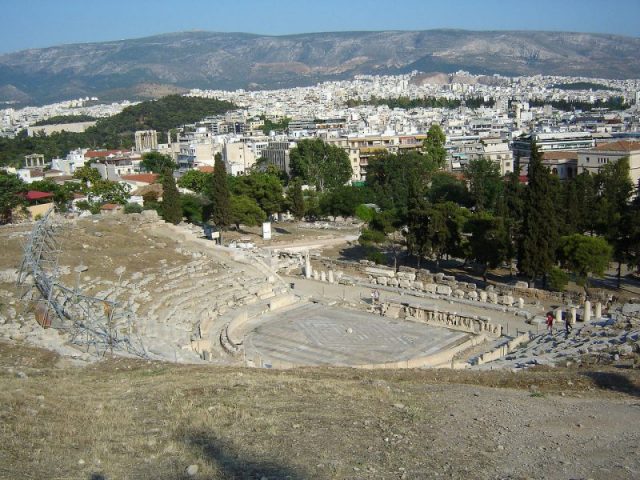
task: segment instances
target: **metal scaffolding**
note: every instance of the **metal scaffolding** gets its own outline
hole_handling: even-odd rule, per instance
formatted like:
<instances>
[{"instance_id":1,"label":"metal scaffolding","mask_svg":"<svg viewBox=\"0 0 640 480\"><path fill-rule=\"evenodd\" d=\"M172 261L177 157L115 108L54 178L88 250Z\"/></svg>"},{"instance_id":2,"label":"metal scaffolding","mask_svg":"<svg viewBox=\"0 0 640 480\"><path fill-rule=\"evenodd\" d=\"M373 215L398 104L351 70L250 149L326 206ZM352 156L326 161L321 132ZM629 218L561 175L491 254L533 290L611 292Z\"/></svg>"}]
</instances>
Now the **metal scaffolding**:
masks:
<instances>
[{"instance_id":1,"label":"metal scaffolding","mask_svg":"<svg viewBox=\"0 0 640 480\"><path fill-rule=\"evenodd\" d=\"M147 353L134 327L135 314L115 301L86 295L78 287L72 288L64 285L60 280L60 270L58 266L58 259L61 249L56 234L60 227L54 223L53 209L50 209L35 225L27 241L17 283L23 290L22 299L34 301L37 305L35 311L37 321L44 327L52 327L67 332L72 343L84 347L87 351L102 355L108 352L119 351L146 358Z\"/></svg>"}]
</instances>

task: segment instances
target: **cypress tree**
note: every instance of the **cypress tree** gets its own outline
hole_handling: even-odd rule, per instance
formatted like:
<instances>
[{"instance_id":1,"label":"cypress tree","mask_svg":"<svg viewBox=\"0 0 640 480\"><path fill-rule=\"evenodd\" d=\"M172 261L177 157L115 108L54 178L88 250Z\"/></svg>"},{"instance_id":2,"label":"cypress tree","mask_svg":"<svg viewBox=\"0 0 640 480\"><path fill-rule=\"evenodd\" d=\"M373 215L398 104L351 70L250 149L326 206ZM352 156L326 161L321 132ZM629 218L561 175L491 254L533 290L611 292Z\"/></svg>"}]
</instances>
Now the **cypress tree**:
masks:
<instances>
[{"instance_id":1,"label":"cypress tree","mask_svg":"<svg viewBox=\"0 0 640 480\"><path fill-rule=\"evenodd\" d=\"M525 202L523 213L522 235L519 247L519 270L533 280L537 277L542 275L546 284L546 276L556 261L556 250L558 239L558 225L555 201L557 197L550 173L542 164L542 155L539 151L536 144L532 141L531 154L529 163L528 182L525 193Z\"/></svg>"},{"instance_id":2,"label":"cypress tree","mask_svg":"<svg viewBox=\"0 0 640 480\"><path fill-rule=\"evenodd\" d=\"M173 224L178 224L182 218L182 209L180 201L180 195L177 189L172 170L168 168L162 171L163 198L161 208L162 218L166 221Z\"/></svg>"},{"instance_id":3,"label":"cypress tree","mask_svg":"<svg viewBox=\"0 0 640 480\"><path fill-rule=\"evenodd\" d=\"M214 169L209 196L212 203L211 208L211 221L222 230L229 226L231 221L231 202L226 170L224 163L220 154L216 154L215 158Z\"/></svg>"},{"instance_id":4,"label":"cypress tree","mask_svg":"<svg viewBox=\"0 0 640 480\"><path fill-rule=\"evenodd\" d=\"M302 190L301 182L297 179L292 183L290 194L291 212L296 220L300 220L304 216L305 210L304 198Z\"/></svg>"}]
</instances>

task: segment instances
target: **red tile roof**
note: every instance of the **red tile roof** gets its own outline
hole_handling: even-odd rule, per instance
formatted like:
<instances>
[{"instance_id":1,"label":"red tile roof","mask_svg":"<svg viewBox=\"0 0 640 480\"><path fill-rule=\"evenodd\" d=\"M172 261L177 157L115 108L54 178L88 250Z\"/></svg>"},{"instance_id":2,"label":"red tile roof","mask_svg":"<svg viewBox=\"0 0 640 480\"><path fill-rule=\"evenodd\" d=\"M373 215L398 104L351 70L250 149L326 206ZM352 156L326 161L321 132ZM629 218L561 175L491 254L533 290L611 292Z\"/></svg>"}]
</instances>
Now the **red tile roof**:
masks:
<instances>
[{"instance_id":1,"label":"red tile roof","mask_svg":"<svg viewBox=\"0 0 640 480\"><path fill-rule=\"evenodd\" d=\"M621 141L612 142L608 143L602 143L591 150L595 151L603 151L626 152L640 150L640 142L628 141L621 140Z\"/></svg>"},{"instance_id":2,"label":"red tile roof","mask_svg":"<svg viewBox=\"0 0 640 480\"><path fill-rule=\"evenodd\" d=\"M204 166L200 166L196 168L201 172L206 173L213 173L214 171L214 167L205 165Z\"/></svg>"},{"instance_id":3,"label":"red tile roof","mask_svg":"<svg viewBox=\"0 0 640 480\"><path fill-rule=\"evenodd\" d=\"M131 181L144 183L151 184L155 183L158 178L158 174L150 173L143 173L139 174L124 175L120 177L123 180L127 180Z\"/></svg>"},{"instance_id":4,"label":"red tile roof","mask_svg":"<svg viewBox=\"0 0 640 480\"><path fill-rule=\"evenodd\" d=\"M34 191L30 190L24 195L27 201L33 201L48 198L52 198L53 194L49 192Z\"/></svg>"},{"instance_id":5,"label":"red tile roof","mask_svg":"<svg viewBox=\"0 0 640 480\"><path fill-rule=\"evenodd\" d=\"M102 210L116 210L122 208L122 206L118 204L108 203L106 203L99 208Z\"/></svg>"}]
</instances>

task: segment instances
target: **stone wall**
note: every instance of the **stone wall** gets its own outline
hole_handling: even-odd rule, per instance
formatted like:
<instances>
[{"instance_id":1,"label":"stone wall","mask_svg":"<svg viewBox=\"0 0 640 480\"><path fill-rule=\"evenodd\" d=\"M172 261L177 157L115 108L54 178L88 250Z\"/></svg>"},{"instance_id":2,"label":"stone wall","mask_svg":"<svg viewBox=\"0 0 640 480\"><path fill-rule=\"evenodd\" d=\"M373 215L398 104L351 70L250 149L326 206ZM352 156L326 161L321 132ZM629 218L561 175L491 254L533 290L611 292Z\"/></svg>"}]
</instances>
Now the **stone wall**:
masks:
<instances>
[{"instance_id":1,"label":"stone wall","mask_svg":"<svg viewBox=\"0 0 640 480\"><path fill-rule=\"evenodd\" d=\"M384 315L392 318L403 318L414 321L431 325L469 333L477 335L485 335L493 337L500 337L502 334L502 325L491 323L489 319L476 316L472 316L456 313L439 311L435 309L429 309L421 305L417 305L408 303L398 303L390 302L382 305L382 310Z\"/></svg>"}]
</instances>

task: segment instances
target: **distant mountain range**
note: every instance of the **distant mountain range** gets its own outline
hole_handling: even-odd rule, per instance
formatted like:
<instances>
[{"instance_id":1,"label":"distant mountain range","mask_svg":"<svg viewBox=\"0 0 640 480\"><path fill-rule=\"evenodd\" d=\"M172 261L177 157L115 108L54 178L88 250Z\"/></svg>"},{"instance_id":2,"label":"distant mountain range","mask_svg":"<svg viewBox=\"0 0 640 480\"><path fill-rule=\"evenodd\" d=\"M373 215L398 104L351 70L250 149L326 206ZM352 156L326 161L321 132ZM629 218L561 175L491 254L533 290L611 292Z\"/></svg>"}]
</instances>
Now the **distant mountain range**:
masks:
<instances>
[{"instance_id":1,"label":"distant mountain range","mask_svg":"<svg viewBox=\"0 0 640 480\"><path fill-rule=\"evenodd\" d=\"M267 89L309 85L320 81L349 78L357 74L399 74L416 70L426 72L452 72L463 69L475 74L533 75L547 74L612 78L640 78L640 38L622 36L563 32L429 30L423 31L339 32L275 36L197 31L167 34L144 38L109 42L65 45L0 55L0 102L14 101L24 104L38 104L87 96L98 96L105 100L151 98L192 88L244 89Z\"/></svg>"}]
</instances>

